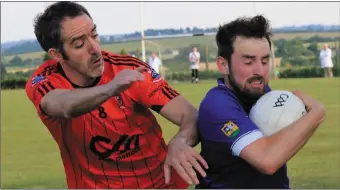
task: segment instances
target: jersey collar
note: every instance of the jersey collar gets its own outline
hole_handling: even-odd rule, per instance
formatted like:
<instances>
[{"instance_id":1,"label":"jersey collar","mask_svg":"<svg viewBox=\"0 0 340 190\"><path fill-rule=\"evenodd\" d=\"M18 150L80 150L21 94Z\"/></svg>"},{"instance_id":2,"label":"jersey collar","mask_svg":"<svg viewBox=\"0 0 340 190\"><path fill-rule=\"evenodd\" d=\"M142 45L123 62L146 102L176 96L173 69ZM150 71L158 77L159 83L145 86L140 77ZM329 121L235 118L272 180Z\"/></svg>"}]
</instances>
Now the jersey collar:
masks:
<instances>
[{"instance_id":1,"label":"jersey collar","mask_svg":"<svg viewBox=\"0 0 340 190\"><path fill-rule=\"evenodd\" d=\"M223 87L228 88L225 84L224 78L218 78L217 81L218 86L222 86Z\"/></svg>"},{"instance_id":2,"label":"jersey collar","mask_svg":"<svg viewBox=\"0 0 340 190\"><path fill-rule=\"evenodd\" d=\"M224 78L218 78L217 81L218 86L219 86L229 89L225 84ZM271 91L271 89L268 84L266 87L265 85L266 91L266 93Z\"/></svg>"},{"instance_id":3,"label":"jersey collar","mask_svg":"<svg viewBox=\"0 0 340 190\"><path fill-rule=\"evenodd\" d=\"M71 81L66 75L63 69L62 68L61 64L58 61L57 66L58 72L71 84L73 88L86 88L93 87L97 85L101 79L102 75L96 78L95 81L91 84L87 86L80 86L73 83Z\"/></svg>"},{"instance_id":4,"label":"jersey collar","mask_svg":"<svg viewBox=\"0 0 340 190\"><path fill-rule=\"evenodd\" d=\"M235 92L235 91L230 89L225 83L225 82L224 78L218 78L217 81L218 87L222 88L223 89L228 91L235 96L235 97L241 105L245 111L246 113L250 113L249 112L251 108L256 102L258 100L251 99L248 97L240 93ZM266 89L267 91L270 90L269 86L266 86Z\"/></svg>"}]
</instances>

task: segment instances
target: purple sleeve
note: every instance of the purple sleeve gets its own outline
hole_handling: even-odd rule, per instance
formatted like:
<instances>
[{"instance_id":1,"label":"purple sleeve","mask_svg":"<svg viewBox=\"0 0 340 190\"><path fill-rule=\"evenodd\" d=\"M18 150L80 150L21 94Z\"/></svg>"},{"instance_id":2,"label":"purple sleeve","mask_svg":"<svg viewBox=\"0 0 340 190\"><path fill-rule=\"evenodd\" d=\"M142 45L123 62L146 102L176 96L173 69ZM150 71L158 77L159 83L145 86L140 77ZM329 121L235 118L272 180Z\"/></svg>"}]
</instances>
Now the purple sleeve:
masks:
<instances>
[{"instance_id":1,"label":"purple sleeve","mask_svg":"<svg viewBox=\"0 0 340 190\"><path fill-rule=\"evenodd\" d=\"M198 124L200 132L201 138L204 140L222 143L228 148L232 151L233 155L239 156L239 155L243 148L260 138L264 136L258 128L249 118L247 114L243 109L239 103L237 102L236 98L227 93L219 91L219 93L214 93L208 94L206 98L202 102L199 111L199 117Z\"/></svg>"}]
</instances>

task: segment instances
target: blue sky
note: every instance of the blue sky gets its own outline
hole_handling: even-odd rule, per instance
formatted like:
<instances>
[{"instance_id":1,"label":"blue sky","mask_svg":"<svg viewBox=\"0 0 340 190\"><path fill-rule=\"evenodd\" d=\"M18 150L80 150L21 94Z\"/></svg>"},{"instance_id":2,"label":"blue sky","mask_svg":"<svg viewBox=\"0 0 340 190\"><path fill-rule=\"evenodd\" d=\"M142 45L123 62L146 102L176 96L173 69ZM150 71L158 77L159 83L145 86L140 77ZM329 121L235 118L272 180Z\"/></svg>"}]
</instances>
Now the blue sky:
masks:
<instances>
[{"instance_id":1,"label":"blue sky","mask_svg":"<svg viewBox=\"0 0 340 190\"><path fill-rule=\"evenodd\" d=\"M144 28L156 28L154 29L169 28L192 27L216 27L220 24L227 22L241 16L252 16L256 14L262 14L270 20L273 27L292 25L317 24L328 24L340 25L340 2L239 2L145 2L143 6L144 17L143 18ZM119 34L140 31L141 27L141 2L81 2L89 11L98 27L99 33L104 35L111 34ZM36 14L43 11L45 7L54 2L1 2L1 43L26 39L35 39L33 31L33 20Z\"/></svg>"}]
</instances>

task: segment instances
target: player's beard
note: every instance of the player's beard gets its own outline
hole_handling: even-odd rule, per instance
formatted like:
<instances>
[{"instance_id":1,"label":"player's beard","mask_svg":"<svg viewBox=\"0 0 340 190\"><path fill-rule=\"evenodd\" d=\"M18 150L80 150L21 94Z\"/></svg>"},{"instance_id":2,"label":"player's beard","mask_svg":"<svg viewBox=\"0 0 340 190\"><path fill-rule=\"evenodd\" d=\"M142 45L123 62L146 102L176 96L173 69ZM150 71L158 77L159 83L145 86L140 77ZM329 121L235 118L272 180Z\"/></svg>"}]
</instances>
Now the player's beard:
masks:
<instances>
[{"instance_id":1,"label":"player's beard","mask_svg":"<svg viewBox=\"0 0 340 190\"><path fill-rule=\"evenodd\" d=\"M245 108L248 113L249 110L264 93L265 95L266 88L266 84L264 84L263 91L262 93L253 93L249 90L245 88L241 88L241 85L236 82L234 78L232 73L231 73L228 75L228 79L231 87L236 95L240 101L245 107ZM266 81L262 80L263 83ZM248 80L247 81L248 83Z\"/></svg>"},{"instance_id":2,"label":"player's beard","mask_svg":"<svg viewBox=\"0 0 340 190\"><path fill-rule=\"evenodd\" d=\"M89 61L89 73L88 73L91 77L95 78L101 76L103 74L104 68L104 62L102 57L101 54L94 54L96 55L92 55ZM100 58L99 62L95 63L95 61L99 59ZM97 65L94 65L95 64Z\"/></svg>"}]
</instances>

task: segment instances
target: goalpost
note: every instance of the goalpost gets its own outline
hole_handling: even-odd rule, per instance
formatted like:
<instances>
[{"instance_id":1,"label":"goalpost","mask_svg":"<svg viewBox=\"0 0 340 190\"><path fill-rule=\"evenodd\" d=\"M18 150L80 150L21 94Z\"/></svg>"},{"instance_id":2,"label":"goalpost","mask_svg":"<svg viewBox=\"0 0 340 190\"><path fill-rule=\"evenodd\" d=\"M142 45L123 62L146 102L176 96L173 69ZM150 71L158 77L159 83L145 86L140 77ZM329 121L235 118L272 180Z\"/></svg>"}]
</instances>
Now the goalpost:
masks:
<instances>
[{"instance_id":1,"label":"goalpost","mask_svg":"<svg viewBox=\"0 0 340 190\"><path fill-rule=\"evenodd\" d=\"M143 20L144 14L144 9L143 2L141 2L140 11L141 17L140 15L141 21L141 38L142 54L142 59L145 63L146 62L145 53L145 46L144 31L144 18Z\"/></svg>"},{"instance_id":2,"label":"goalpost","mask_svg":"<svg viewBox=\"0 0 340 190\"><path fill-rule=\"evenodd\" d=\"M161 54L161 48L163 48L162 46L154 42L147 40L145 40L144 31L144 2L142 2L144 1L140 2L140 8L141 34L141 41L142 55L142 59L145 63L146 61L146 57L145 53L146 51L145 46L145 42L147 42L157 47L158 53L158 55L161 61L162 61ZM275 46L273 41L271 40L272 47L271 50L271 56L272 60L270 64L270 78L273 79L277 79L277 70L275 60ZM165 79L165 69L164 71L162 64L161 66L160 73ZM257 12L255 4L255 1L253 1L253 7L254 13L256 16Z\"/></svg>"}]
</instances>

